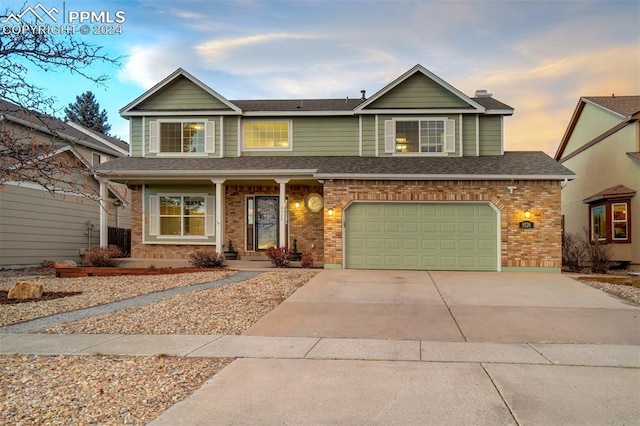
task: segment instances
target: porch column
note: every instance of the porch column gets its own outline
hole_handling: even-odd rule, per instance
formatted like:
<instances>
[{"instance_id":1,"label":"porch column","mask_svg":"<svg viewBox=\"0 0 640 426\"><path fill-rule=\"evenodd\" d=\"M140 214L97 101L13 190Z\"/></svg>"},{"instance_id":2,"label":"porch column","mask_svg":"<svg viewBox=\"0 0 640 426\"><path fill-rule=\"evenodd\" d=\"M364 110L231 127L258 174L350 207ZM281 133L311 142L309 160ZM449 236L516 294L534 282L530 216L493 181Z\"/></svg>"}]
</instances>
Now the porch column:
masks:
<instances>
[{"instance_id":1,"label":"porch column","mask_svg":"<svg viewBox=\"0 0 640 426\"><path fill-rule=\"evenodd\" d=\"M287 213L286 208L286 185L290 179L286 178L278 178L274 180L280 185L279 206L279 238L280 246L288 246L288 242L284 240L286 240L286 217Z\"/></svg>"},{"instance_id":2,"label":"porch column","mask_svg":"<svg viewBox=\"0 0 640 426\"><path fill-rule=\"evenodd\" d=\"M215 196L216 200L215 217L215 230L216 252L221 254L224 250L224 234L223 236L224 228L224 195L225 189L224 185L225 179L211 179L212 183L214 183L216 187Z\"/></svg>"},{"instance_id":3,"label":"porch column","mask_svg":"<svg viewBox=\"0 0 640 426\"><path fill-rule=\"evenodd\" d=\"M99 226L100 236L100 247L108 247L108 214L107 207L108 199L107 201L108 196L107 181L100 179L99 181L100 187L100 197L99 201L100 207Z\"/></svg>"}]
</instances>

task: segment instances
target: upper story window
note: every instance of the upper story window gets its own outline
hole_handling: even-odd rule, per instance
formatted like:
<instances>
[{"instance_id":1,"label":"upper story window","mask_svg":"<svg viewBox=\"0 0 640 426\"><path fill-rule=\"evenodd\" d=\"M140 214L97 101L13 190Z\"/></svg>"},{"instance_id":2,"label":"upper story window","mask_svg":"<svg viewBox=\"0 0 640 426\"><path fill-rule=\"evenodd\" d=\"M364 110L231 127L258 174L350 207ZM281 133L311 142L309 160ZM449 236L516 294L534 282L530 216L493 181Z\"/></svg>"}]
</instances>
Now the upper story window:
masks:
<instances>
[{"instance_id":1,"label":"upper story window","mask_svg":"<svg viewBox=\"0 0 640 426\"><path fill-rule=\"evenodd\" d=\"M108 161L109 158L98 153L94 152L92 154L92 165L96 166L104 162Z\"/></svg>"},{"instance_id":2,"label":"upper story window","mask_svg":"<svg viewBox=\"0 0 640 426\"><path fill-rule=\"evenodd\" d=\"M184 120L159 120L150 122L149 139L149 152L161 154L178 154L183 155L213 153L215 148L214 144L215 140L215 122L211 121Z\"/></svg>"},{"instance_id":3,"label":"upper story window","mask_svg":"<svg viewBox=\"0 0 640 426\"><path fill-rule=\"evenodd\" d=\"M631 243L630 224L630 200L622 200L620 201L611 201L600 204L590 206L590 231L592 240L599 240L609 242L614 242Z\"/></svg>"},{"instance_id":4,"label":"upper story window","mask_svg":"<svg viewBox=\"0 0 640 426\"><path fill-rule=\"evenodd\" d=\"M291 121L270 121L245 121L243 127L243 145L245 150L292 150L292 125Z\"/></svg>"},{"instance_id":5,"label":"upper story window","mask_svg":"<svg viewBox=\"0 0 640 426\"><path fill-rule=\"evenodd\" d=\"M455 152L455 120L450 120L446 118L397 118L385 121L385 153L417 153L426 154Z\"/></svg>"}]
</instances>

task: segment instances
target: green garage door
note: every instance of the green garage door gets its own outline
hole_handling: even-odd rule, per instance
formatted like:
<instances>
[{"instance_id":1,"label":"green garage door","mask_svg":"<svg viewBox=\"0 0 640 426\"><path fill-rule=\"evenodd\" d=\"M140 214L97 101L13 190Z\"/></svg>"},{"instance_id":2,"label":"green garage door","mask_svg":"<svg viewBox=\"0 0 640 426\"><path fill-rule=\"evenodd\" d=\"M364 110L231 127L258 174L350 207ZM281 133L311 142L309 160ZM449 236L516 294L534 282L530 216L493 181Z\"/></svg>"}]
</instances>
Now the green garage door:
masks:
<instances>
[{"instance_id":1,"label":"green garage door","mask_svg":"<svg viewBox=\"0 0 640 426\"><path fill-rule=\"evenodd\" d=\"M406 203L382 202L374 203L364 202L351 204L345 211L345 267L352 269L467 270L497 270L498 242L496 211L487 204L471 203Z\"/></svg>"}]
</instances>

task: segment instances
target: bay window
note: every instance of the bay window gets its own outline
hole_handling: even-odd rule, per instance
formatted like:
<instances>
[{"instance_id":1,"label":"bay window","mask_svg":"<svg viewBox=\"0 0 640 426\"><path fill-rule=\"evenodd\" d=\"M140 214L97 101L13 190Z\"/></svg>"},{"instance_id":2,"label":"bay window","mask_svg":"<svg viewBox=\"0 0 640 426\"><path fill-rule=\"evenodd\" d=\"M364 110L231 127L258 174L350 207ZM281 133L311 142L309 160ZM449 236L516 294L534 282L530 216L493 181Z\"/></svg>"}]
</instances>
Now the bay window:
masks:
<instances>
[{"instance_id":1,"label":"bay window","mask_svg":"<svg viewBox=\"0 0 640 426\"><path fill-rule=\"evenodd\" d=\"M592 240L600 240L608 242L631 243L630 224L630 200L617 200L615 201L609 201L598 204L594 204L590 206L590 233Z\"/></svg>"}]
</instances>

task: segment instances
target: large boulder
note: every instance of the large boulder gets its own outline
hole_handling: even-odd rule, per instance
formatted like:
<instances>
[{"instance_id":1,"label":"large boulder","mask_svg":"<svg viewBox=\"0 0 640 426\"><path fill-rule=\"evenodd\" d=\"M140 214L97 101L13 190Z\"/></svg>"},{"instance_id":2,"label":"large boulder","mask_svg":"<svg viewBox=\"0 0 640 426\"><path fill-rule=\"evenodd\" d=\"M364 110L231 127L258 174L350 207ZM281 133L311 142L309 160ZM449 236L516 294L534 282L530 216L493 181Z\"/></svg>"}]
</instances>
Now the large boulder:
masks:
<instances>
[{"instance_id":1,"label":"large boulder","mask_svg":"<svg viewBox=\"0 0 640 426\"><path fill-rule=\"evenodd\" d=\"M7 297L9 299L41 299L43 291L43 287L41 283L28 281L18 281L9 291Z\"/></svg>"}]
</instances>

